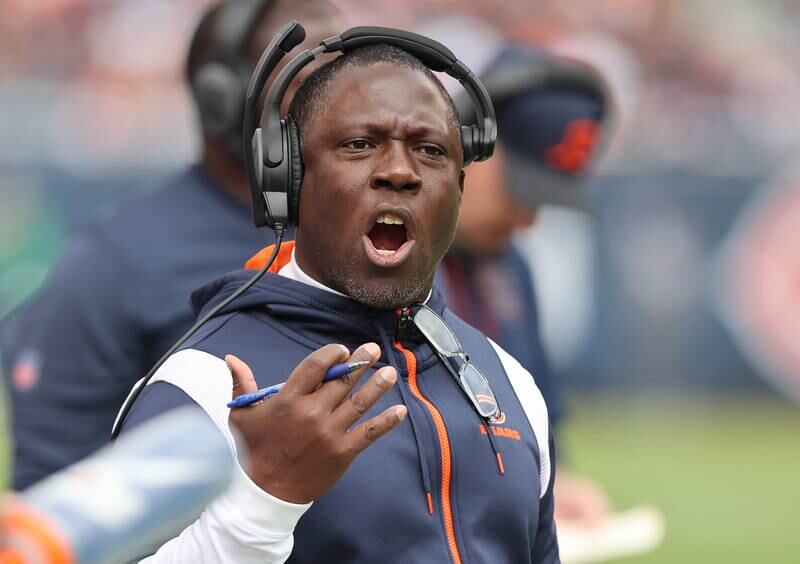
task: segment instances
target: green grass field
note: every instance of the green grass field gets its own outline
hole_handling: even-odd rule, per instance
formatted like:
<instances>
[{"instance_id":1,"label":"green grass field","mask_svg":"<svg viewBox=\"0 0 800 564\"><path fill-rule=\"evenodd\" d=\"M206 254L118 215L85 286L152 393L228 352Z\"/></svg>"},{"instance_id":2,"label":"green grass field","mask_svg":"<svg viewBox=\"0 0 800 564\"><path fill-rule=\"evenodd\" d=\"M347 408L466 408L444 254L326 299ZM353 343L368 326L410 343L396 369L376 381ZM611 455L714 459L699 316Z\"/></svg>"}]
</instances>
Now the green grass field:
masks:
<instances>
[{"instance_id":1,"label":"green grass field","mask_svg":"<svg viewBox=\"0 0 800 564\"><path fill-rule=\"evenodd\" d=\"M665 513L667 527L666 540L657 551L648 555L618 560L619 564L776 564L800 562L800 407L777 400L763 399L731 399L688 402L677 399L632 398L628 400L577 401L571 407L572 418L563 433L573 468L595 478L606 486L616 507L625 508L645 502L654 504Z\"/></svg>"}]
</instances>

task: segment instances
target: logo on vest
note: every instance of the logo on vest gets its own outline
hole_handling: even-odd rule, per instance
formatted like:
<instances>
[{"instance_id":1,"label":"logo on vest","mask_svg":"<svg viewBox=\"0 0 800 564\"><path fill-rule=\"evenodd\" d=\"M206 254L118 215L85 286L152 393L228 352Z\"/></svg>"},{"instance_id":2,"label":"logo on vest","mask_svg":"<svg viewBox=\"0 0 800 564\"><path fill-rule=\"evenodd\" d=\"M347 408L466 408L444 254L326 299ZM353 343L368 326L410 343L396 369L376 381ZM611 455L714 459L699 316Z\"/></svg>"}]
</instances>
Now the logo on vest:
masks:
<instances>
[{"instance_id":1,"label":"logo on vest","mask_svg":"<svg viewBox=\"0 0 800 564\"><path fill-rule=\"evenodd\" d=\"M489 428L494 436L499 437L506 438L518 441L521 441L521 436L518 430L506 427L500 426L505 423L506 419L505 413L501 412L499 417ZM481 423L480 428L481 434L486 435L488 434L487 427Z\"/></svg>"}]
</instances>

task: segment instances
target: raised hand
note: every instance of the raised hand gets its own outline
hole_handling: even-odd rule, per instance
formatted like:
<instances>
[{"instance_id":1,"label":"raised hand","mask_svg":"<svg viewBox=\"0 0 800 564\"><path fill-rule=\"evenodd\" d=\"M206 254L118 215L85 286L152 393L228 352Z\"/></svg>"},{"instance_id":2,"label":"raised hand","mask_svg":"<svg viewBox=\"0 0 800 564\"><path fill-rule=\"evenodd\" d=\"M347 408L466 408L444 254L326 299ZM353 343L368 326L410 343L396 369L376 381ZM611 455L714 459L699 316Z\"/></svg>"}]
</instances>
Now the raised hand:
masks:
<instances>
[{"instance_id":1,"label":"raised hand","mask_svg":"<svg viewBox=\"0 0 800 564\"><path fill-rule=\"evenodd\" d=\"M258 486L275 497L294 503L306 503L318 498L328 491L346 470L357 455L379 438L397 426L406 417L407 409L404 405L393 405L380 414L353 427L365 412L396 382L397 374L393 367L384 367L376 371L362 387L351 393L353 386L380 355L380 348L374 343L366 343L350 355L348 349L341 345L327 345L308 355L293 371L280 392L268 399L247 407L231 409L229 420L241 433L248 448L250 462L246 472ZM232 354L224 357L233 377L232 399L258 389L253 373L245 363ZM369 361L368 365L340 379L320 385L327 369L335 363Z\"/></svg>"}]
</instances>

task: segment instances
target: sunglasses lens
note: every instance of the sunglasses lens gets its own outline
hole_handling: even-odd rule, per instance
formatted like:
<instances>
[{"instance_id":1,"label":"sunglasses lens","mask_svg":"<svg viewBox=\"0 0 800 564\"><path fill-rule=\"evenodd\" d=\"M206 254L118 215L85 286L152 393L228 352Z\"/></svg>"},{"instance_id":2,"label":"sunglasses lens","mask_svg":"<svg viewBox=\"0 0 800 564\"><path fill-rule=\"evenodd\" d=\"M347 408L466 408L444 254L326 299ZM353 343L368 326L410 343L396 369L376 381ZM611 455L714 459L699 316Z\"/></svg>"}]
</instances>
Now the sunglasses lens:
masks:
<instances>
[{"instance_id":1,"label":"sunglasses lens","mask_svg":"<svg viewBox=\"0 0 800 564\"><path fill-rule=\"evenodd\" d=\"M472 396L480 414L484 417L495 417L499 409L497 400L485 376L471 363L467 363L462 372L462 381L465 387Z\"/></svg>"},{"instance_id":2,"label":"sunglasses lens","mask_svg":"<svg viewBox=\"0 0 800 564\"><path fill-rule=\"evenodd\" d=\"M442 353L450 355L459 352L461 348L455 336L439 316L428 308L422 307L414 316L414 322L419 329L429 341L431 345Z\"/></svg>"},{"instance_id":3,"label":"sunglasses lens","mask_svg":"<svg viewBox=\"0 0 800 564\"><path fill-rule=\"evenodd\" d=\"M456 357L460 360L458 369L462 386L470 397L478 412L484 418L493 419L499 416L500 410L495 396L486 378L468 359L454 333L438 315L427 307L423 306L414 315L413 320L415 325L426 338L431 346L441 354L451 357Z\"/></svg>"}]
</instances>

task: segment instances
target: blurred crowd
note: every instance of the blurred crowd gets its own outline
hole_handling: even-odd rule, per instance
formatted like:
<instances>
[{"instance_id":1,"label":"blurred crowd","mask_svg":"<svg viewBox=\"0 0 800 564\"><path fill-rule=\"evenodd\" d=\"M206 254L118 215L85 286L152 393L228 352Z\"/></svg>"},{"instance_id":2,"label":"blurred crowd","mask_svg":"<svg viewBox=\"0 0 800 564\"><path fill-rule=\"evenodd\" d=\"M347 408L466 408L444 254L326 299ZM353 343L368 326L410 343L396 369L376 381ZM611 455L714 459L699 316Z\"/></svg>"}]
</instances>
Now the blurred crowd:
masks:
<instances>
[{"instance_id":1,"label":"blurred crowd","mask_svg":"<svg viewBox=\"0 0 800 564\"><path fill-rule=\"evenodd\" d=\"M596 222L589 227L585 219L542 212L535 237L522 238L530 259L547 265L534 270L542 291L544 334L558 370L576 377L590 370L600 380L640 381L643 373L636 362L621 364L614 350L626 351L641 338L641 366L668 366L663 359L686 358L681 370L647 371L654 381L674 381L677 375L691 383L748 372L738 359L732 366L728 338L721 334L704 298L709 279L707 268L733 220L755 190L800 154L800 37L795 30L800 17L800 5L792 1L718 0L505 0L501 2L481 0L335 0L349 25L376 24L414 27L441 16L471 15L492 24L508 38L534 43L595 65L609 81L615 105L613 134L600 168ZM6 111L0 112L0 187L7 205L0 208L0 315L18 303L43 279L63 235L93 216L104 203L126 196L120 185L140 189L148 175L178 168L198 156L196 124L183 77L182 63L191 29L209 0L44 0L0 2L0 102ZM590 325L596 335L590 347L603 352L600 364L590 354L576 370L575 358L586 346ZM560 248L582 260L560 261Z\"/></svg>"},{"instance_id":2,"label":"blurred crowd","mask_svg":"<svg viewBox=\"0 0 800 564\"><path fill-rule=\"evenodd\" d=\"M404 1L338 0L350 22L412 25L435 14L469 13L492 23L510 37L536 43L596 64L612 82L618 106L619 131L608 167L629 171L674 166L713 175L759 176L799 151L800 111L795 101L800 97L800 37L795 33L800 7L791 1L713 0L578 0L567 2L553 0L488 2L472 0ZM207 0L139 1L107 0L8 0L0 6L0 97L4 107L16 108L0 117L0 158L4 165L47 161L80 170L113 167L159 167L187 161L197 148L191 145L191 116L181 79L181 63L188 33Z\"/></svg>"}]
</instances>

